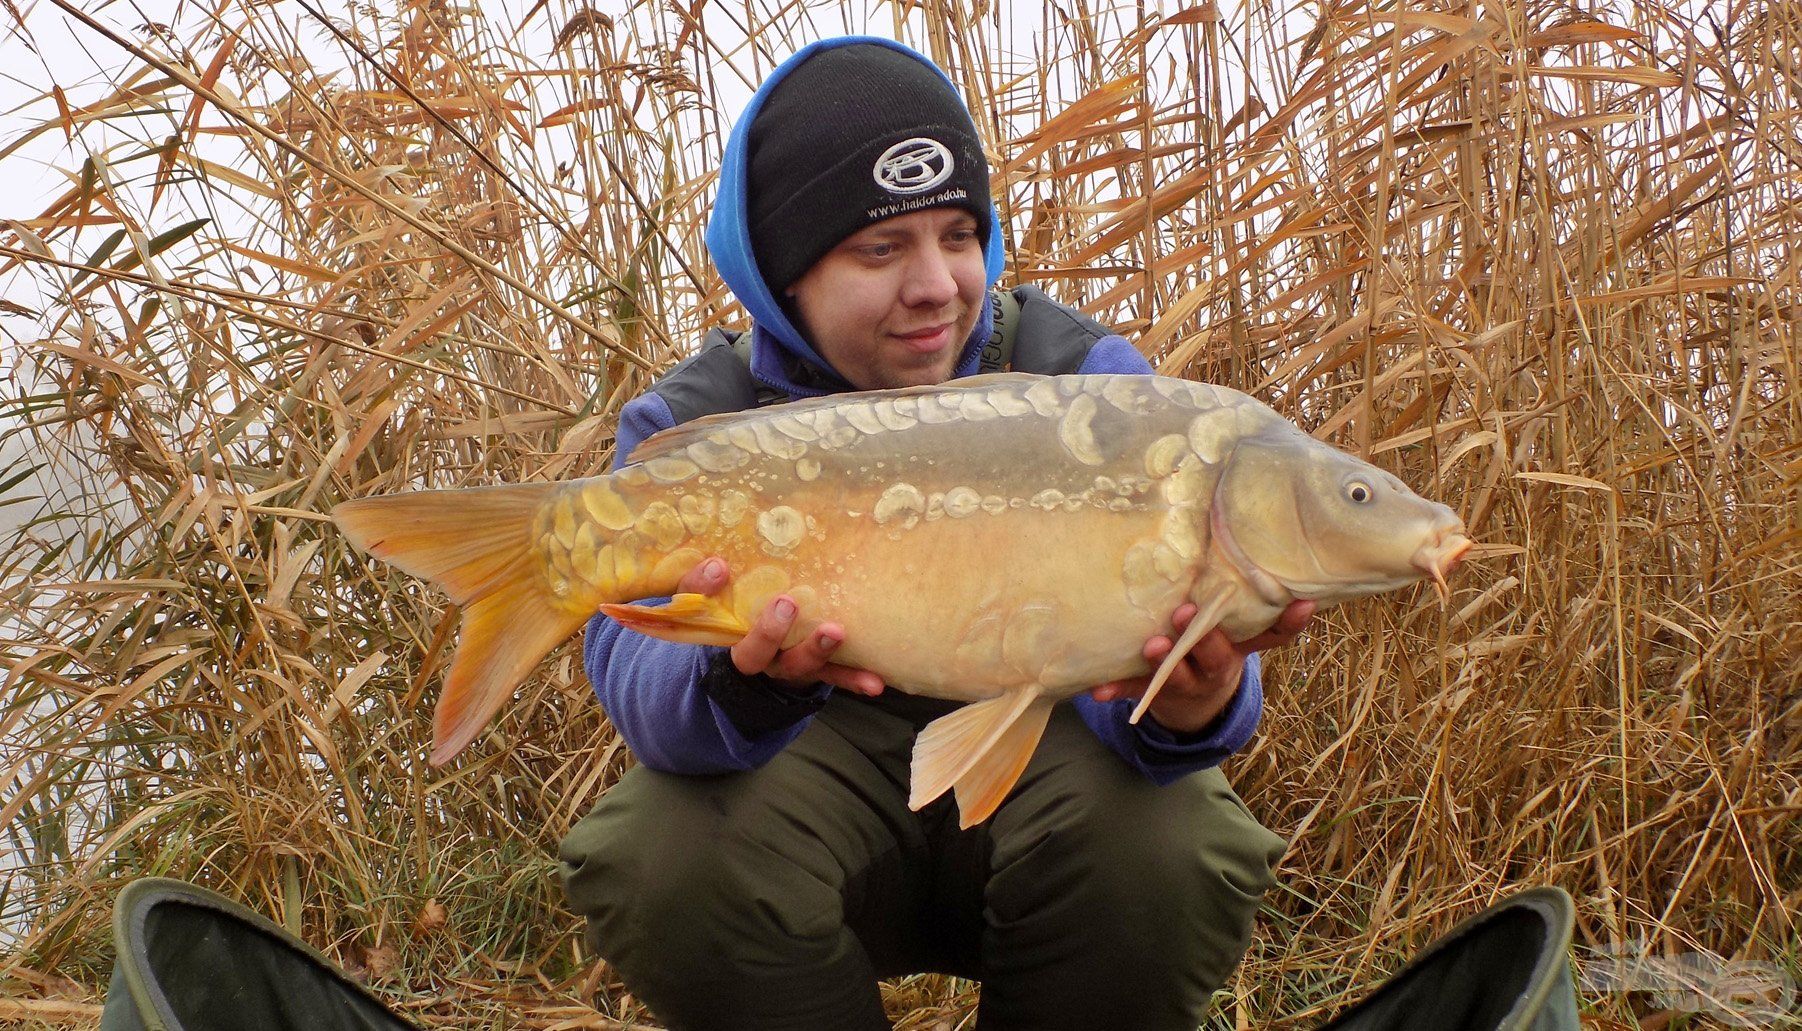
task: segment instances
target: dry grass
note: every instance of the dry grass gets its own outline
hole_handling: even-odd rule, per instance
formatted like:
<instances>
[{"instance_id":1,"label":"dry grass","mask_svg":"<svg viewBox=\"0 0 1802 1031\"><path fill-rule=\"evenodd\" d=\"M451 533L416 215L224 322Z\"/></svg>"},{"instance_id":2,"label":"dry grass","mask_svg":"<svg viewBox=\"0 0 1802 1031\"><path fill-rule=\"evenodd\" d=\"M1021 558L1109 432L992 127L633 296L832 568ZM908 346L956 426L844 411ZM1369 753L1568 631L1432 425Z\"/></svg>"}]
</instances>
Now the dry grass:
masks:
<instances>
[{"instance_id":1,"label":"dry grass","mask_svg":"<svg viewBox=\"0 0 1802 1031\"><path fill-rule=\"evenodd\" d=\"M553 877L555 842L629 762L566 648L542 669L498 728L443 772L423 763L428 709L456 620L437 595L353 555L320 515L343 498L400 489L582 475L603 466L617 409L711 325L738 320L700 242L723 132L752 84L800 39L868 25L928 51L966 88L994 146L995 187L1010 223L1010 271L1132 333L1165 372L1239 386L1459 508L1486 544L1446 611L1425 592L1351 607L1271 665L1265 731L1230 770L1255 812L1292 841L1256 940L1216 1021L1221 1027L1315 1023L1469 910L1525 882L1557 882L1579 898L1581 940L1799 964L1802 683L1802 395L1798 395L1802 14L1791 2L1430 5L1186 8L1159 21L1081 1L1054 7L694 5L536 8L523 26L430 1L390 14L227 0L170 28L50 0L21 24L69 16L116 72L96 86L41 69L36 115L10 115L0 153L55 133L71 140L68 190L43 212L4 211L0 274L45 300L4 310L15 347L5 426L24 481L58 486L5 547L9 669L0 703L0 823L15 857L1 873L0 1022L92 1026L110 962L106 912L119 886L146 873L190 877L277 915L432 1026L609 1027L644 1014L582 949ZM962 1027L975 999L970 985L924 976L890 986L891 1011L906 1029ZM1597 999L1595 1027L1661 1027L1685 1017Z\"/></svg>"}]
</instances>

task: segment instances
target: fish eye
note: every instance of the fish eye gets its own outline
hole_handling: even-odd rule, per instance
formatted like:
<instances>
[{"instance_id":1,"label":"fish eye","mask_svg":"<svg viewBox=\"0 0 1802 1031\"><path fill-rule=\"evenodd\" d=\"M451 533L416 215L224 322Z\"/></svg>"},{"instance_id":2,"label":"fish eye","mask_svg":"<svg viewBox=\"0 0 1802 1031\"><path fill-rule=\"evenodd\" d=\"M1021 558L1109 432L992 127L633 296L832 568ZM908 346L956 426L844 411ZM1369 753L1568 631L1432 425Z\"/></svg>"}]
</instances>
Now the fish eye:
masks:
<instances>
[{"instance_id":1,"label":"fish eye","mask_svg":"<svg viewBox=\"0 0 1802 1031\"><path fill-rule=\"evenodd\" d=\"M1360 481L1355 481L1347 485L1346 496L1352 502L1358 504L1366 504L1371 500L1373 493L1369 485Z\"/></svg>"}]
</instances>

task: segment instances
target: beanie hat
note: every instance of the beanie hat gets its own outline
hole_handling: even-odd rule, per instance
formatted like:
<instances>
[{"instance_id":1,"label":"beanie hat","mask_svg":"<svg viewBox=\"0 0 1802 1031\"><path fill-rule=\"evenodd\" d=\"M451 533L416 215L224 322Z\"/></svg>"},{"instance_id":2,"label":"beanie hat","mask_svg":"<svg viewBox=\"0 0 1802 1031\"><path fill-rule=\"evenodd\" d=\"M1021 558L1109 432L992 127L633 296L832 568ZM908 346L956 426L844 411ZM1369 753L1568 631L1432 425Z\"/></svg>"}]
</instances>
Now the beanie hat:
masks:
<instances>
[{"instance_id":1,"label":"beanie hat","mask_svg":"<svg viewBox=\"0 0 1802 1031\"><path fill-rule=\"evenodd\" d=\"M989 241L992 206L989 198L988 167L970 115L948 80L932 65L907 52L870 42L820 50L788 73L763 102L749 128L747 192L750 237L757 264L771 293L778 296L843 239L883 219L927 208L951 206L967 209L977 220L978 240Z\"/></svg>"}]
</instances>

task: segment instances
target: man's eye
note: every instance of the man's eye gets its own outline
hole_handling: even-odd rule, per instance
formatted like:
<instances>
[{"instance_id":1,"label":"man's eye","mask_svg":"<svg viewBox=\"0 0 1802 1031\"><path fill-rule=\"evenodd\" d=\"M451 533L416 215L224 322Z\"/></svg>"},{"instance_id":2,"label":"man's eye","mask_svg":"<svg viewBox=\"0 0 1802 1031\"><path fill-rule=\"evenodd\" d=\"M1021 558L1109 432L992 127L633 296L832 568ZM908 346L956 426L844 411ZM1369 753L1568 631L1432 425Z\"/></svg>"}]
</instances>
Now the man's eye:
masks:
<instances>
[{"instance_id":1,"label":"man's eye","mask_svg":"<svg viewBox=\"0 0 1802 1031\"><path fill-rule=\"evenodd\" d=\"M894 251L894 245L885 243L867 246L861 249L868 258L878 259L890 256Z\"/></svg>"}]
</instances>

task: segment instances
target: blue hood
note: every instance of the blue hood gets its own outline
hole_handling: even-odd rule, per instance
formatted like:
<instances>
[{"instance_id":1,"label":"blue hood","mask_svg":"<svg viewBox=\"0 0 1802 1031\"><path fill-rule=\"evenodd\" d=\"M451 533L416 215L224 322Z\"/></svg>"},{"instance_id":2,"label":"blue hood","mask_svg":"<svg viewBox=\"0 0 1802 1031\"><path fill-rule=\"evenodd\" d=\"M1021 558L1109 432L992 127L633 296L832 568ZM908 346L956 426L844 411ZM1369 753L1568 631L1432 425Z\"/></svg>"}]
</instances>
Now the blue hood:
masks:
<instances>
[{"instance_id":1,"label":"blue hood","mask_svg":"<svg viewBox=\"0 0 1802 1031\"><path fill-rule=\"evenodd\" d=\"M729 138L719 176L719 188L706 235L707 246L720 275L754 321L752 373L757 379L797 397L816 396L833 390L797 384L784 357L796 358L838 382L838 389L848 389L843 377L817 354L791 322L769 288L757 264L751 242L747 214L746 182L748 175L749 129L768 94L796 67L820 50L855 44L875 44L893 49L924 63L955 89L955 84L926 57L893 40L870 36L847 36L819 41L802 48L771 73L742 112ZM991 301L987 298L953 376L967 376L976 371L981 348L991 334ZM999 280L1003 264L1000 220L991 200L990 233L984 247L987 283L991 289Z\"/></svg>"}]
</instances>

